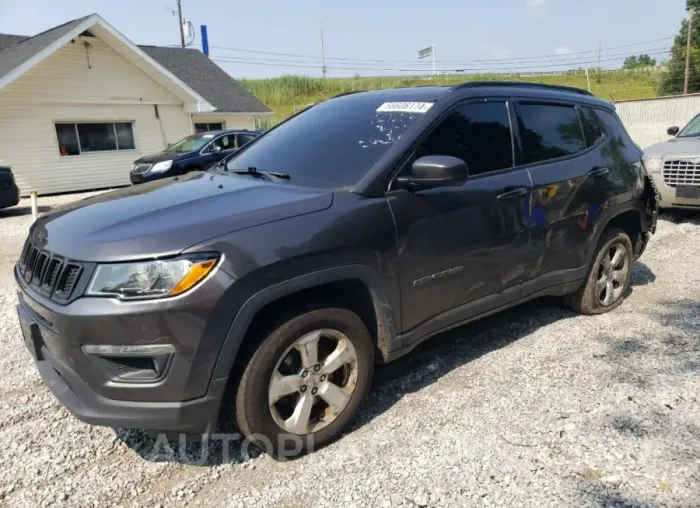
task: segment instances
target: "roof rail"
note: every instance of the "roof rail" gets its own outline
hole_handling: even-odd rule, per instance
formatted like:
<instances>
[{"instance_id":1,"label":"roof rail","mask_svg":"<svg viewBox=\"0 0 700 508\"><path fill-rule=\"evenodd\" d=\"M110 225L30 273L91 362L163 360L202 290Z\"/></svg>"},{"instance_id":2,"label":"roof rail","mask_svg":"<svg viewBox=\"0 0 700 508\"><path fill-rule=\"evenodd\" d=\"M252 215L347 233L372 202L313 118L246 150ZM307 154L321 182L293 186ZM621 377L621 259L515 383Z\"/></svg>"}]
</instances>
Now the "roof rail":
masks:
<instances>
[{"instance_id":1,"label":"roof rail","mask_svg":"<svg viewBox=\"0 0 700 508\"><path fill-rule=\"evenodd\" d=\"M354 91L348 91L340 93L329 98L332 99L333 99L346 96L349 95L355 94L366 91L367 90L358 90Z\"/></svg>"},{"instance_id":2,"label":"roof rail","mask_svg":"<svg viewBox=\"0 0 700 508\"><path fill-rule=\"evenodd\" d=\"M452 87L451 90L459 90L467 88L472 88L488 86L509 87L536 88L557 91L573 93L589 96L594 96L591 92L578 88L566 86L545 84L528 82L508 81L473 81L459 84Z\"/></svg>"}]
</instances>

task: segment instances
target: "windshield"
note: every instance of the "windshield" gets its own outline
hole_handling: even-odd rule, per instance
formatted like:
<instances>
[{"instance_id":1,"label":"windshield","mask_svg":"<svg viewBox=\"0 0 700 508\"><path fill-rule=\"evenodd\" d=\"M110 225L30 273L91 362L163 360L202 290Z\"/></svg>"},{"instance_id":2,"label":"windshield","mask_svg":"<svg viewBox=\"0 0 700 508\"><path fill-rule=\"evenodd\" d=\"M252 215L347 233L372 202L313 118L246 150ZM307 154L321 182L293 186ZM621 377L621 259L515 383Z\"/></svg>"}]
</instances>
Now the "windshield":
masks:
<instances>
[{"instance_id":1,"label":"windshield","mask_svg":"<svg viewBox=\"0 0 700 508\"><path fill-rule=\"evenodd\" d=\"M261 171L273 171L288 173L293 181L300 178L313 180L315 184L328 187L337 187L355 185L372 166L401 136L412 123L429 109L432 103L418 102L387 102L384 98L371 94L350 96L328 101L312 107L264 135L227 161L226 166L227 171L242 170L253 167Z\"/></svg>"},{"instance_id":2,"label":"windshield","mask_svg":"<svg viewBox=\"0 0 700 508\"><path fill-rule=\"evenodd\" d=\"M700 115L698 115L690 121L680 132L677 137L695 137L700 136Z\"/></svg>"},{"instance_id":3,"label":"windshield","mask_svg":"<svg viewBox=\"0 0 700 508\"><path fill-rule=\"evenodd\" d=\"M187 137L170 146L166 151L172 152L185 153L201 149L205 145L214 138L214 134L195 134Z\"/></svg>"}]
</instances>

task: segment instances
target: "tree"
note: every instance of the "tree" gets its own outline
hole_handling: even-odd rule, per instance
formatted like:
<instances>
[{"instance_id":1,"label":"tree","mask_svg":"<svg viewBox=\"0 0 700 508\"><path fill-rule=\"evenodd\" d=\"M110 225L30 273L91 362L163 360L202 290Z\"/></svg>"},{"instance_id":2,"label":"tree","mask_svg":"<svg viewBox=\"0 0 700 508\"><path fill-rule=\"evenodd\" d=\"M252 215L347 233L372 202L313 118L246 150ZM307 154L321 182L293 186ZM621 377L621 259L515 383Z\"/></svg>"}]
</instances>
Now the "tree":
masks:
<instances>
[{"instance_id":1,"label":"tree","mask_svg":"<svg viewBox=\"0 0 700 508\"><path fill-rule=\"evenodd\" d=\"M684 89L685 65L688 30L688 19L683 19L679 33L674 39L670 58L666 63L666 69L661 78L659 86L659 95L682 94ZM693 10L694 16L692 26L690 56L689 93L700 91L700 0L687 0L687 7L689 11Z\"/></svg>"},{"instance_id":2,"label":"tree","mask_svg":"<svg viewBox=\"0 0 700 508\"><path fill-rule=\"evenodd\" d=\"M623 65L623 69L636 69L646 67L651 67L655 66L657 62L656 59L651 57L647 54L642 54L640 55L633 55L625 59Z\"/></svg>"}]
</instances>

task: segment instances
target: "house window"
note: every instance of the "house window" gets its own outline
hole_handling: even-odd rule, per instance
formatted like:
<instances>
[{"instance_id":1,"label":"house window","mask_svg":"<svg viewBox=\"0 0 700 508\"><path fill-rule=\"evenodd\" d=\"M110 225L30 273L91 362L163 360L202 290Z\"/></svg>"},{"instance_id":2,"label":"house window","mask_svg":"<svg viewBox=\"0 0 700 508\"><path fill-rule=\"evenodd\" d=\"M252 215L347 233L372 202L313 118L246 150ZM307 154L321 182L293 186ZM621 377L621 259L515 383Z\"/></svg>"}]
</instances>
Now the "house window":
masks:
<instances>
[{"instance_id":1,"label":"house window","mask_svg":"<svg viewBox=\"0 0 700 508\"><path fill-rule=\"evenodd\" d=\"M56 123L55 126L60 155L79 155L84 153L125 150L135 150L135 141L133 129L133 122L95 123L90 123Z\"/></svg>"},{"instance_id":2,"label":"house window","mask_svg":"<svg viewBox=\"0 0 700 508\"><path fill-rule=\"evenodd\" d=\"M195 133L199 133L215 131L222 130L224 129L222 121L217 123L195 123L194 125Z\"/></svg>"}]
</instances>

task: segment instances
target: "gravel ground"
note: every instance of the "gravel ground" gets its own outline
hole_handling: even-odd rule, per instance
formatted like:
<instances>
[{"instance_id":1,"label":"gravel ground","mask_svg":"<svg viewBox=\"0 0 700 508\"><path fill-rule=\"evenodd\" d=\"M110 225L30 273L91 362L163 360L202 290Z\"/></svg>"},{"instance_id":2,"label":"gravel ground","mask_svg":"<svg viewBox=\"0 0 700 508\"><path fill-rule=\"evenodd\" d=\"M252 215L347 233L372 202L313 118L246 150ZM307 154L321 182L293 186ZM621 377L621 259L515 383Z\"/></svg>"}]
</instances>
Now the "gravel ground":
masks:
<instances>
[{"instance_id":1,"label":"gravel ground","mask_svg":"<svg viewBox=\"0 0 700 508\"><path fill-rule=\"evenodd\" d=\"M537 301L436 338L399 362L379 368L371 396L354 427L339 441L311 455L293 461L277 462L264 455L251 458L236 442L227 447L157 442L139 432L86 426L71 416L50 396L22 344L14 308L16 298L11 273L30 220L25 201L16 210L0 211L0 422L0 503L9 506L291 506L624 506L629 507L700 506L700 269L700 215L673 213L661 217L658 232L641 261L635 264L632 295L615 312L594 318L577 316L548 301ZM77 195L41 200L48 206L82 197Z\"/></svg>"}]
</instances>

